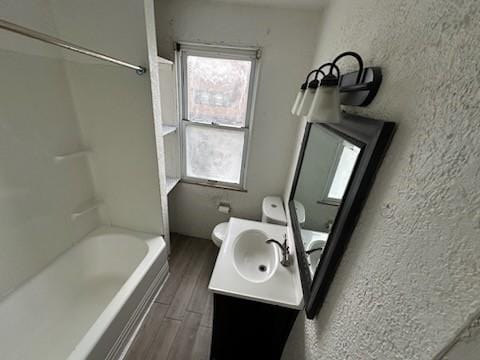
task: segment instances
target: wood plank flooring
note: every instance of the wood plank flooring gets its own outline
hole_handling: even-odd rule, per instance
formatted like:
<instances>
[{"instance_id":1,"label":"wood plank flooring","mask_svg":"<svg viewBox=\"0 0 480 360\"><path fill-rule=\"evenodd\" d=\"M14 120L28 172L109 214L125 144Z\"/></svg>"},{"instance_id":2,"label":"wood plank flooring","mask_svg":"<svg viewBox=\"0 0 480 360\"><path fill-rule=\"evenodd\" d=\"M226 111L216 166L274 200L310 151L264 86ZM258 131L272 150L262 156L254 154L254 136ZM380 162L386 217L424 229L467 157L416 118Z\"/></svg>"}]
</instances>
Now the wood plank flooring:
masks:
<instances>
[{"instance_id":1,"label":"wood plank flooring","mask_svg":"<svg viewBox=\"0 0 480 360\"><path fill-rule=\"evenodd\" d=\"M212 332L213 296L208 290L208 284L215 262L218 248L209 240L194 238L176 234L171 234L172 249L169 261L170 275L154 303L126 356L126 360L209 360L210 346Z\"/></svg>"}]
</instances>

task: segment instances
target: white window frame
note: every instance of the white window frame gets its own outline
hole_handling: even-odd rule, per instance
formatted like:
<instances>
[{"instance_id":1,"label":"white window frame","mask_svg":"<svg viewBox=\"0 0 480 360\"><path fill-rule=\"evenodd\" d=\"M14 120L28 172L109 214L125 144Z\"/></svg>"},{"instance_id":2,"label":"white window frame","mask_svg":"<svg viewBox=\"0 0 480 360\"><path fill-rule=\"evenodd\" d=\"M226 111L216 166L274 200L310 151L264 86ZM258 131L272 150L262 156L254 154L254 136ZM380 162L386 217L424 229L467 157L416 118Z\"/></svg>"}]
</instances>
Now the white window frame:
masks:
<instances>
[{"instance_id":1,"label":"white window frame","mask_svg":"<svg viewBox=\"0 0 480 360\"><path fill-rule=\"evenodd\" d=\"M177 45L177 73L179 88L178 92L179 102L179 115L181 134L181 175L182 181L190 183L235 190L246 191L246 182L249 153L249 146L251 138L253 119L254 107L257 89L260 52L259 48L243 48L223 46L215 46L203 44L181 43ZM188 92L186 70L187 56L196 56L251 61L251 67L245 123L244 127L239 127L229 126L212 123L211 124L192 121L186 118L188 102L187 93ZM196 126L244 132L244 141L240 179L240 183L234 183L211 180L187 176L186 169L186 128L189 126Z\"/></svg>"}]
</instances>

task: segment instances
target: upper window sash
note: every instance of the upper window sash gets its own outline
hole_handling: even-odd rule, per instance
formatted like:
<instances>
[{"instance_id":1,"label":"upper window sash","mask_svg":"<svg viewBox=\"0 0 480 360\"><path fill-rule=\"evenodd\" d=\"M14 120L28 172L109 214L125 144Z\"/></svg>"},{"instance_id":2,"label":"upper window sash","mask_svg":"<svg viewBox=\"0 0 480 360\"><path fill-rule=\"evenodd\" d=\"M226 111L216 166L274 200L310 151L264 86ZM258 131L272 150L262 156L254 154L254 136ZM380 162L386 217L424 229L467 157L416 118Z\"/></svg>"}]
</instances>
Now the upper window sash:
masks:
<instances>
[{"instance_id":1,"label":"upper window sash","mask_svg":"<svg viewBox=\"0 0 480 360\"><path fill-rule=\"evenodd\" d=\"M214 45L203 44L181 43L179 51L182 52L186 52L194 55L210 57L218 57L230 59L247 59L256 60L260 59L261 54L261 50L257 48L245 47L216 46Z\"/></svg>"},{"instance_id":2,"label":"upper window sash","mask_svg":"<svg viewBox=\"0 0 480 360\"><path fill-rule=\"evenodd\" d=\"M189 98L188 93L187 66L187 60L189 56L195 56L213 58L250 61L251 65L250 71L248 92L247 97L247 104L245 117L243 125L239 125L217 124L214 120L210 124L215 126L224 126L228 128L243 128L248 129L250 125L255 82L256 70L256 61L259 55L259 50L247 48L221 48L213 46L198 46L186 44L180 46L181 82L181 94L182 100L180 108L181 112L181 119L185 121L190 121L200 123L209 124L208 122L197 121L188 118L188 102Z\"/></svg>"}]
</instances>

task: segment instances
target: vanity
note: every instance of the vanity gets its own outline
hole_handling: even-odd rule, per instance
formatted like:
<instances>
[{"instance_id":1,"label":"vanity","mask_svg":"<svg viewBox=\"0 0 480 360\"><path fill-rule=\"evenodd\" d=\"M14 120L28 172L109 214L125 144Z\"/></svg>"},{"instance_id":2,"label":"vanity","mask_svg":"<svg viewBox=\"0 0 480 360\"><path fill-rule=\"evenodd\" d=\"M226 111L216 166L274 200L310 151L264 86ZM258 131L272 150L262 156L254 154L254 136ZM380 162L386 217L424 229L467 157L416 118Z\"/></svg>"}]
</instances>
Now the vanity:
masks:
<instances>
[{"instance_id":1,"label":"vanity","mask_svg":"<svg viewBox=\"0 0 480 360\"><path fill-rule=\"evenodd\" d=\"M211 349L211 360L255 359L276 360L281 358L282 351L298 313L303 307L303 297L298 266L292 244L286 238L287 227L283 226L235 218L231 218L226 239L220 250L208 287L214 294L214 302L213 329ZM285 243L289 248L288 258L281 248ZM279 242L266 242L271 239Z\"/></svg>"},{"instance_id":2,"label":"vanity","mask_svg":"<svg viewBox=\"0 0 480 360\"><path fill-rule=\"evenodd\" d=\"M211 347L211 360L253 359L279 360L288 337L299 311L304 309L307 318L314 318L322 305L365 202L394 130L394 123L360 117L344 113L339 124L307 123L288 200L287 214L293 235L287 239L287 227L283 226L234 218L230 219L227 237L220 250L209 286L214 295L213 337Z\"/></svg>"},{"instance_id":3,"label":"vanity","mask_svg":"<svg viewBox=\"0 0 480 360\"><path fill-rule=\"evenodd\" d=\"M308 73L306 80L302 85L292 108L292 114L303 118L306 122L289 197L285 205L290 235L287 240L287 227L239 219L231 218L226 240L221 247L209 286L214 295L213 337L211 347L211 360L259 359L266 360L280 360L285 343L299 311L304 310L307 318L313 319L320 310L357 222L394 133L396 125L392 122L368 118L342 112L339 105L368 106L374 98L383 79L380 67L364 67L361 55L347 50L333 60ZM336 62L347 56L357 59L360 70L342 75Z\"/></svg>"},{"instance_id":4,"label":"vanity","mask_svg":"<svg viewBox=\"0 0 480 360\"><path fill-rule=\"evenodd\" d=\"M293 235L287 239L287 227L283 226L234 218L230 219L226 239L221 247L208 288L214 293L213 333L211 348L211 360L253 359L279 360L292 327L300 310L305 310L306 317L310 319L315 317L322 305L365 202L394 130L394 123L360 117L343 113L340 124L321 124L307 123L288 201L287 214Z\"/></svg>"}]
</instances>

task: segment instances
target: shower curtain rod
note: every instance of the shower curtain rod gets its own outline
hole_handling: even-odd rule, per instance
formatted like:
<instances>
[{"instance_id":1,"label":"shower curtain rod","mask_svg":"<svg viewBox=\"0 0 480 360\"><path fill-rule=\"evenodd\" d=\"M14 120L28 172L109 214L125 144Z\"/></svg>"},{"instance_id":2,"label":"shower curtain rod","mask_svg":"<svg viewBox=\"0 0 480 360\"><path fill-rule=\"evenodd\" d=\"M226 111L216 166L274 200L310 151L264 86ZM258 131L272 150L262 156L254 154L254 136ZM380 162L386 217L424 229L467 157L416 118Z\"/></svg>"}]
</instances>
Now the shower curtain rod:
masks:
<instances>
[{"instance_id":1,"label":"shower curtain rod","mask_svg":"<svg viewBox=\"0 0 480 360\"><path fill-rule=\"evenodd\" d=\"M22 35L64 48L76 52L103 60L135 70L138 75L142 75L146 72L146 68L141 66L136 65L111 57L107 55L90 50L73 44L40 32L35 31L13 23L0 19L0 28Z\"/></svg>"}]
</instances>

